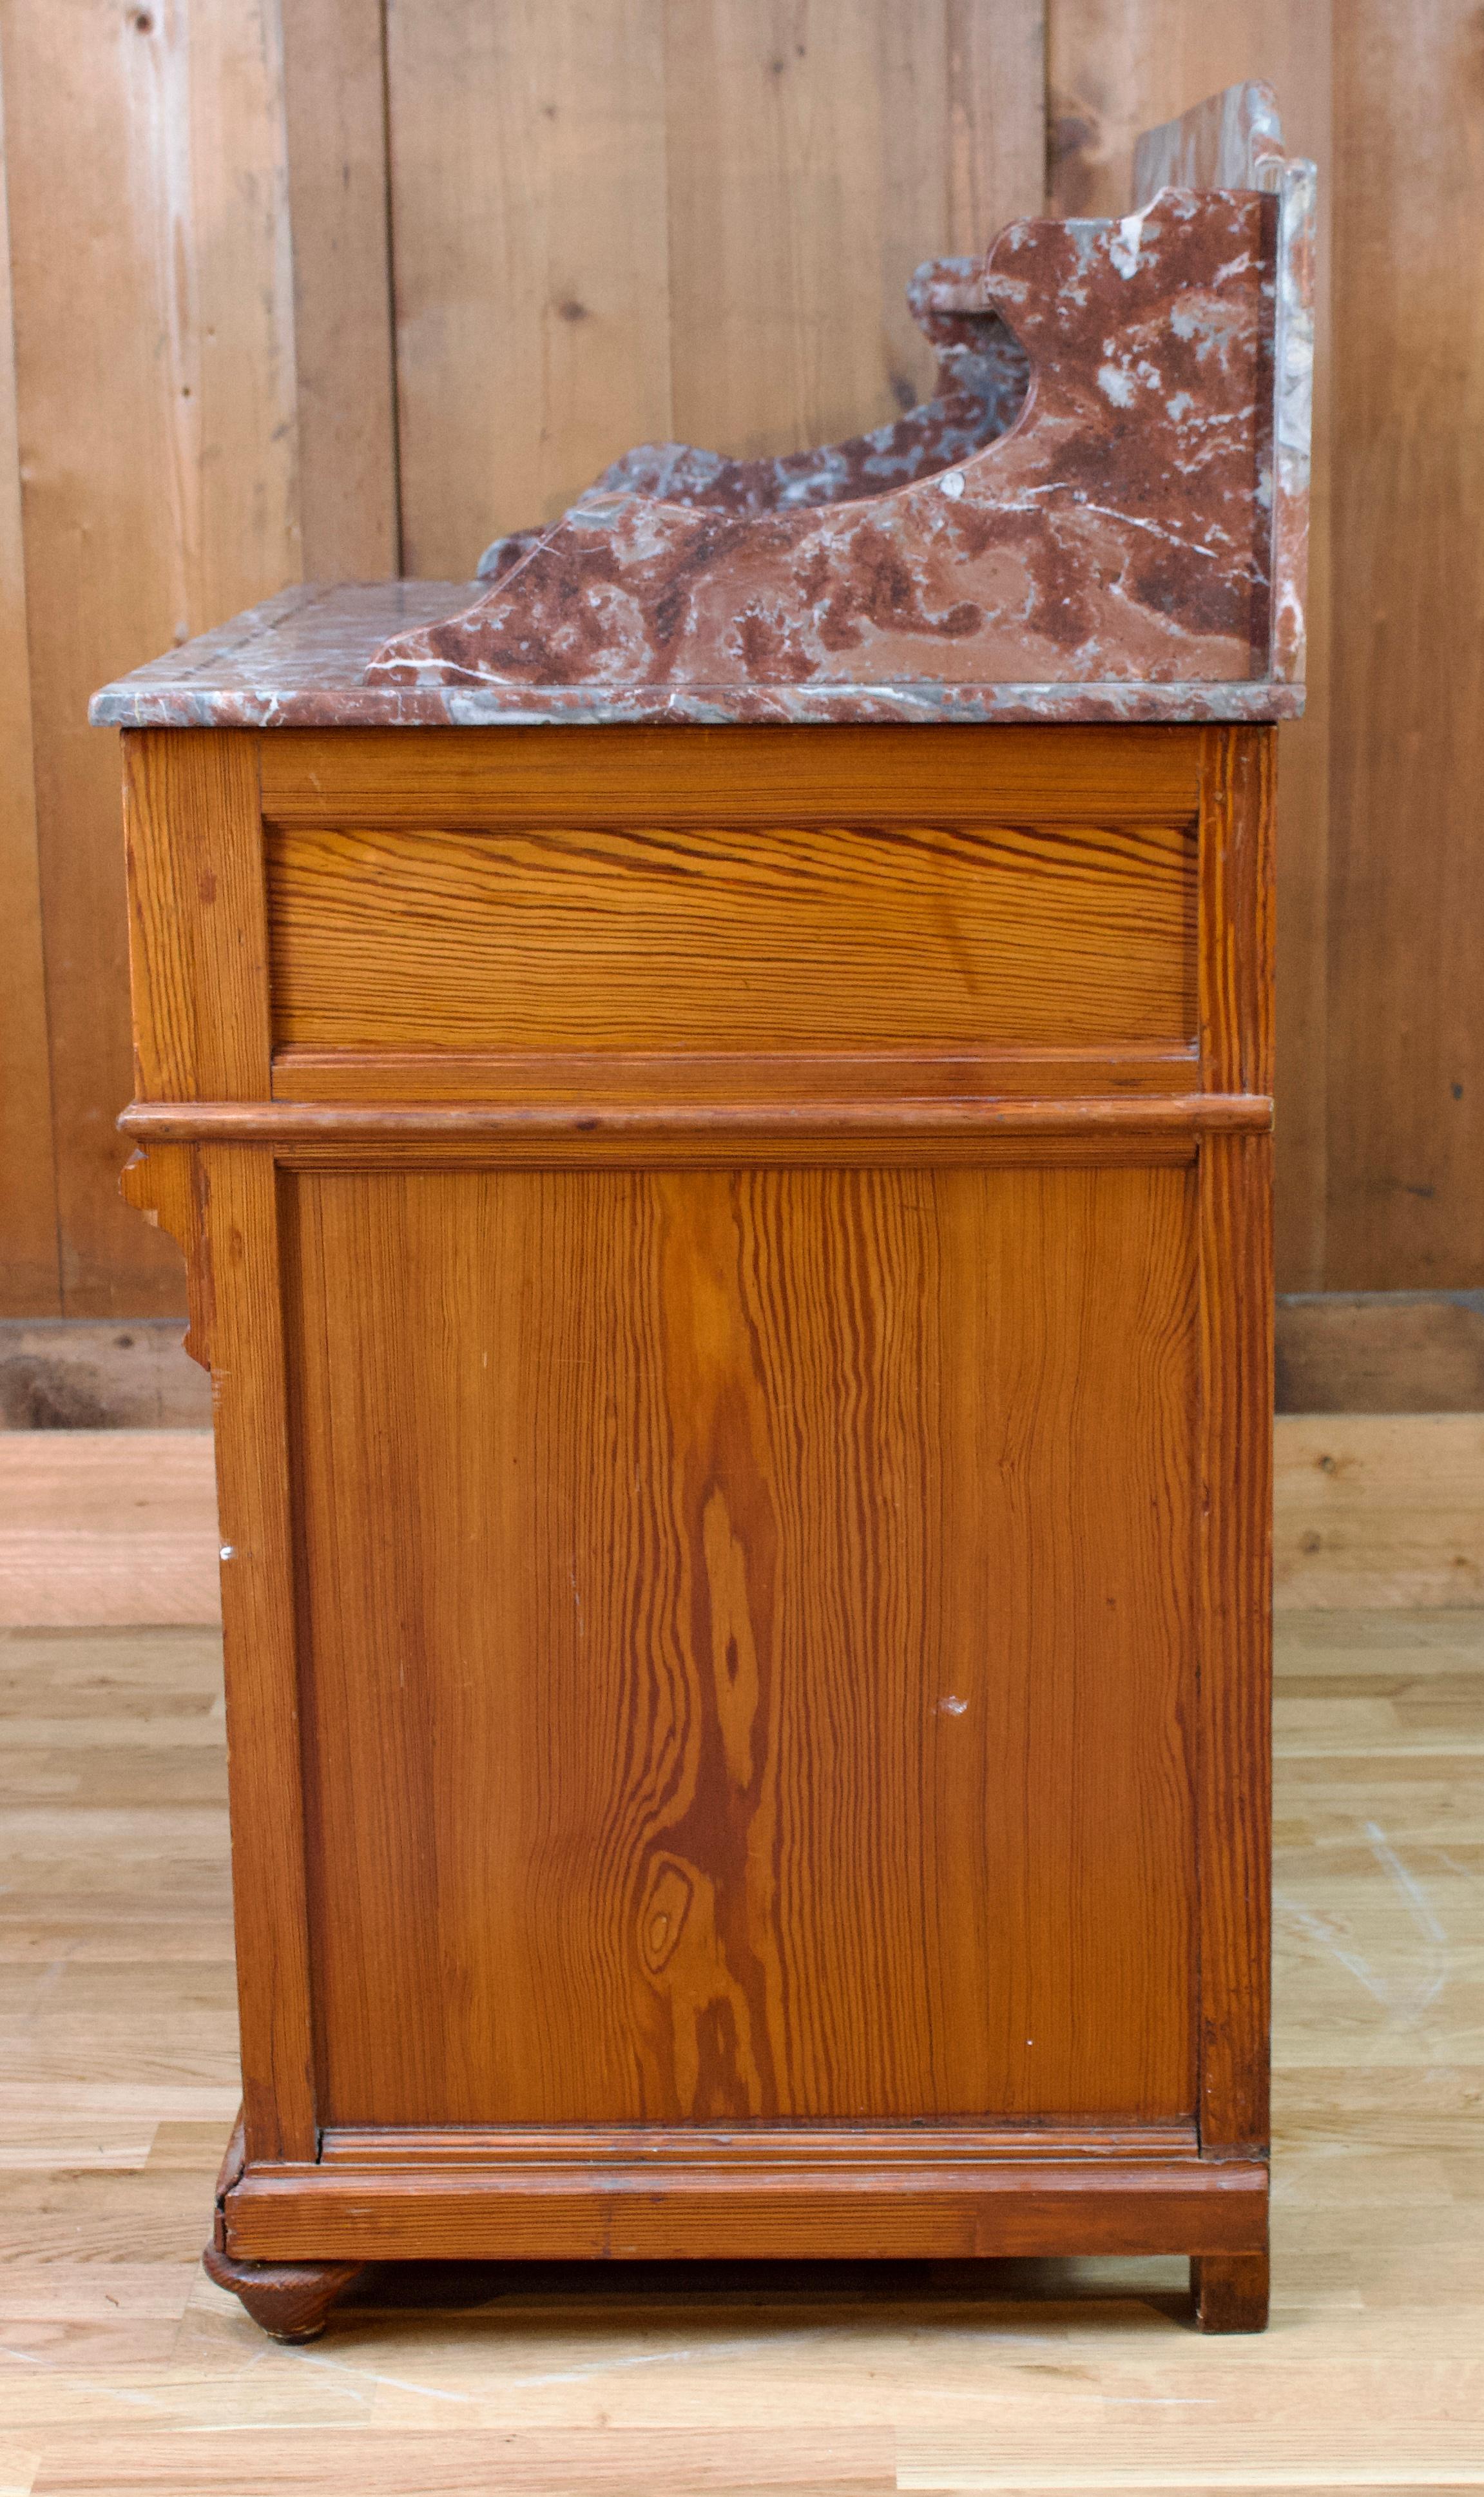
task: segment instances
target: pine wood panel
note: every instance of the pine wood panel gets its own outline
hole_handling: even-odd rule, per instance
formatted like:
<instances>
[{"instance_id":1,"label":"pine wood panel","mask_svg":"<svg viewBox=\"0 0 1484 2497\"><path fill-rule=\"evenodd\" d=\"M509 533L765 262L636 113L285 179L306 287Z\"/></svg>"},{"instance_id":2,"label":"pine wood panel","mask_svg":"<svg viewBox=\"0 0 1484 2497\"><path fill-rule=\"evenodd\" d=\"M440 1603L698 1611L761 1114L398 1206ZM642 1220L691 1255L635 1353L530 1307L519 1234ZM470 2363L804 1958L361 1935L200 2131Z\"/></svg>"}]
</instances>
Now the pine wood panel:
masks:
<instances>
[{"instance_id":1,"label":"pine wood panel","mask_svg":"<svg viewBox=\"0 0 1484 2497\"><path fill-rule=\"evenodd\" d=\"M247 1100L266 1097L269 1089L269 982L255 737L235 732L180 736L166 732L132 735L125 741L124 815L128 878L137 1089L141 1098Z\"/></svg>"},{"instance_id":2,"label":"pine wood panel","mask_svg":"<svg viewBox=\"0 0 1484 2497\"><path fill-rule=\"evenodd\" d=\"M244 2133L250 2157L312 2159L316 2140L301 1757L300 1665L296 1628L295 1527L290 1511L289 1414L280 1255L279 1183L268 1157L206 1149L201 1157L212 1318L213 1394L226 1678L226 1725L235 1762L231 1797Z\"/></svg>"},{"instance_id":3,"label":"pine wood panel","mask_svg":"<svg viewBox=\"0 0 1484 2497\"><path fill-rule=\"evenodd\" d=\"M1189 1042L1195 1030L1193 828L1154 826L1051 832L972 823L895 829L586 830L390 833L300 830L275 837L268 856L275 1045L316 1048L813 1050L919 1042L1058 1047Z\"/></svg>"},{"instance_id":4,"label":"pine wood panel","mask_svg":"<svg viewBox=\"0 0 1484 2497\"><path fill-rule=\"evenodd\" d=\"M0 964L0 1312L32 1314L60 1313L60 1281L37 831L15 362L3 96L0 83L0 887L6 898L6 926Z\"/></svg>"},{"instance_id":5,"label":"pine wood panel","mask_svg":"<svg viewBox=\"0 0 1484 2497\"><path fill-rule=\"evenodd\" d=\"M328 1175L295 1182L291 1319L307 1595L310 1833L323 2119L386 2123L1048 2111L1169 2117L1192 2106L1188 1584L1194 1327L1190 1178L1152 1172ZM1037 1531L1049 1514L1076 1524L1067 1542Z\"/></svg>"},{"instance_id":6,"label":"pine wood panel","mask_svg":"<svg viewBox=\"0 0 1484 2497\"><path fill-rule=\"evenodd\" d=\"M1233 1136L1204 1143L1199 1172L1202 1336L1199 1589L1200 2124L1203 2150L1216 2155L1253 2152L1268 2142L1272 1846L1270 1776L1272 1547L1272 1144L1268 1138Z\"/></svg>"},{"instance_id":7,"label":"pine wood panel","mask_svg":"<svg viewBox=\"0 0 1484 2497\"><path fill-rule=\"evenodd\" d=\"M179 1257L116 1198L121 1153L112 1121L130 1093L123 862L118 834L117 741L83 727L88 693L101 682L280 586L299 572L292 319L277 12L271 1L121 10L112 0L80 0L73 7L24 6L4 13L3 47L27 600L64 1308L77 1315L175 1309L182 1299Z\"/></svg>"},{"instance_id":8,"label":"pine wood panel","mask_svg":"<svg viewBox=\"0 0 1484 2497\"><path fill-rule=\"evenodd\" d=\"M1332 58L1343 58L1351 43L1352 12L1333 11L1333 0L1235 0L1220 8L1195 8L1185 0L1052 0L1047 15L1050 208L1059 214L1121 213L1131 204L1132 145L1138 133L1233 81L1261 77L1277 88L1287 146L1314 158L1319 170L1319 235L1306 718L1280 729L1279 785L1278 1090L1284 1103L1278 1138L1278 1271L1282 1290L1316 1289L1337 1279L1326 1261L1326 1069L1328 1057L1330 742L1344 746L1353 713L1349 696L1330 693L1330 469L1331 388L1330 234L1359 210L1362 190L1377 235L1388 225L1387 186L1377 183L1371 139L1409 81L1429 124L1440 109L1438 84L1414 73L1408 32L1414 10L1393 12L1397 39L1392 86L1353 121L1355 158L1334 161L1331 141ZM1381 362L1393 355L1367 304L1360 313ZM1359 986L1355 1010L1368 1014L1373 994ZM1360 613L1349 600L1341 611L1353 632Z\"/></svg>"},{"instance_id":9,"label":"pine wood panel","mask_svg":"<svg viewBox=\"0 0 1484 2497\"><path fill-rule=\"evenodd\" d=\"M1331 907L1333 1010L1330 1033L1330 1283L1339 1288L1475 1287L1484 1282L1484 1025L1479 1014L1479 926L1484 923L1484 857L1475 797L1484 668L1477 587L1484 555L1484 275L1477 240L1484 214L1484 163L1476 143L1481 46L1477 12L1458 0L1402 13L1363 0L1345 13L1345 40L1337 54L1336 121L1345 209L1336 228L1336 319L1348 380L1338 431L1336 611L1352 621L1339 648L1339 691L1345 733L1336 745L1336 825Z\"/></svg>"}]
</instances>

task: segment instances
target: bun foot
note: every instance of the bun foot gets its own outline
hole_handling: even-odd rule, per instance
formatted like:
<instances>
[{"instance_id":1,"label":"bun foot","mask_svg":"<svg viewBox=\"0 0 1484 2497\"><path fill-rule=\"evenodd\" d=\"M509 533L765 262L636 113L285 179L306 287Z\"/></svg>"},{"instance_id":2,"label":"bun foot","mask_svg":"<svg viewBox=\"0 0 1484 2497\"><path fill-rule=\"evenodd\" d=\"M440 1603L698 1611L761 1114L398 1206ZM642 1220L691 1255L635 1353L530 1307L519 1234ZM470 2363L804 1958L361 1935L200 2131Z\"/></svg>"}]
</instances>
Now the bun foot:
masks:
<instances>
[{"instance_id":1,"label":"bun foot","mask_svg":"<svg viewBox=\"0 0 1484 2497\"><path fill-rule=\"evenodd\" d=\"M203 2254L204 2269L215 2284L237 2294L251 2319L276 2342L295 2346L313 2341L323 2334L331 2308L367 2266L354 2262L309 2262L277 2264L236 2260L209 2244Z\"/></svg>"},{"instance_id":2,"label":"bun foot","mask_svg":"<svg viewBox=\"0 0 1484 2497\"><path fill-rule=\"evenodd\" d=\"M1202 2332L1222 2333L1261 2332L1267 2326L1269 2311L1269 2258L1267 2253L1191 2258L1191 2288L1197 2326Z\"/></svg>"}]
</instances>

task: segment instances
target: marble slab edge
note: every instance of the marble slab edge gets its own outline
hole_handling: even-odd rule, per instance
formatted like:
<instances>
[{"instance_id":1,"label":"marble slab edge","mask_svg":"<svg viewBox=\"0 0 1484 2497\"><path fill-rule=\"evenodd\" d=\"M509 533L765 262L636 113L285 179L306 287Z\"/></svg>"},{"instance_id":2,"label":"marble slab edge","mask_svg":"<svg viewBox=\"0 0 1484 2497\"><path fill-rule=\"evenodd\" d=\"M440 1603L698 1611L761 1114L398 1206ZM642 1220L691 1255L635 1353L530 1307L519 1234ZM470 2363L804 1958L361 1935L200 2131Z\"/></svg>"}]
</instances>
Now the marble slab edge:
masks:
<instances>
[{"instance_id":1,"label":"marble slab edge","mask_svg":"<svg viewBox=\"0 0 1484 2497\"><path fill-rule=\"evenodd\" d=\"M1303 711L1305 687L1289 681L934 684L911 682L795 687L493 687L347 686L296 691L201 685L146 685L126 680L103 689L89 706L92 724L130 728L222 729L682 725L1088 723L1266 723L1297 718Z\"/></svg>"}]
</instances>

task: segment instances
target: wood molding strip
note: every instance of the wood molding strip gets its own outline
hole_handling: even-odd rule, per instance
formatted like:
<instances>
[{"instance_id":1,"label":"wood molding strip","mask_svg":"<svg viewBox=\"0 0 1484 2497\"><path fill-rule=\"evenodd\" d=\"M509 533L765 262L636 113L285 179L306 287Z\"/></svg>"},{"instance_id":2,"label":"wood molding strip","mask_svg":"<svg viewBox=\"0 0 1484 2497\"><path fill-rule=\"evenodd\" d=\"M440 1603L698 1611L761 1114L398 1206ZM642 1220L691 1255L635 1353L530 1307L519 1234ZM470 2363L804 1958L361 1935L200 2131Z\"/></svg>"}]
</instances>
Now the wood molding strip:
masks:
<instances>
[{"instance_id":1,"label":"wood molding strip","mask_svg":"<svg viewBox=\"0 0 1484 2497\"><path fill-rule=\"evenodd\" d=\"M374 1104L340 1102L136 1101L119 1117L120 1129L142 1142L289 1145L333 1139L344 1142L487 1139L492 1142L736 1138L931 1138L946 1145L987 1136L1103 1133L1194 1137L1209 1133L1262 1134L1272 1126L1272 1101L1259 1094L1204 1092L1176 1095L974 1101L915 1099L801 1101L797 1103L632 1102L577 1108L563 1104Z\"/></svg>"},{"instance_id":2,"label":"wood molding strip","mask_svg":"<svg viewBox=\"0 0 1484 2497\"><path fill-rule=\"evenodd\" d=\"M499 2170L568 2170L598 2160L633 2171L652 2167L729 2173L737 2167L789 2170L901 2165L917 2167L1033 2160L1196 2160L1199 2150L1197 2125L1191 2121L1116 2126L1003 2126L903 2123L893 2125L739 2125L725 2133L688 2126L326 2127L318 2166L393 2171L445 2164Z\"/></svg>"},{"instance_id":3,"label":"wood molding strip","mask_svg":"<svg viewBox=\"0 0 1484 2497\"><path fill-rule=\"evenodd\" d=\"M225 2197L227 2251L237 2259L348 2260L423 2257L521 2260L744 2258L753 2254L902 2259L1074 2254L1217 2254L1261 2251L1267 2242L1268 2171L1265 2162L1089 2158L1062 2161L862 2160L856 2167L784 2167L747 2160L742 2143L734 2169L672 2167L659 2192L652 2166L614 2167L598 2177L574 2165L562 2171L316 2169L294 2177L250 2170Z\"/></svg>"}]
</instances>

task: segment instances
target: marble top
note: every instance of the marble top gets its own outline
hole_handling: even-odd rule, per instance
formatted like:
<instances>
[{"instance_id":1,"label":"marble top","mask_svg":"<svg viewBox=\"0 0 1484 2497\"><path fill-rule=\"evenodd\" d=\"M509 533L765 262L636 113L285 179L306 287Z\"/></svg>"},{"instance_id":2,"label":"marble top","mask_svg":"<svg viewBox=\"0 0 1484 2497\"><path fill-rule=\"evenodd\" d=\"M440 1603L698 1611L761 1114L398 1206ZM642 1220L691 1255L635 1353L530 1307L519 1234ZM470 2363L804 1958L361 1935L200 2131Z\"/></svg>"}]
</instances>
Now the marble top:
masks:
<instances>
[{"instance_id":1,"label":"marble top","mask_svg":"<svg viewBox=\"0 0 1484 2497\"><path fill-rule=\"evenodd\" d=\"M460 683L408 685L365 680L369 661L391 637L434 623L467 606L481 585L393 580L366 585L297 585L104 688L91 701L92 722L126 727L393 727L647 722L718 723L738 718L816 721L1264 721L1296 716L1302 708L1302 685L1256 681L1182 683L1005 682L976 686L915 683L793 687L787 705L768 708L753 689L743 707L734 689L638 687L627 689L545 688L540 702L512 687Z\"/></svg>"},{"instance_id":2,"label":"marble top","mask_svg":"<svg viewBox=\"0 0 1484 2497\"><path fill-rule=\"evenodd\" d=\"M1163 184L1124 219L1019 220L983 259L924 264L912 306L940 350L938 392L914 421L786 460L742 462L677 444L642 446L617 462L556 522L496 542L471 585L404 582L294 588L102 690L90 717L118 725L241 727L656 723L1279 720L1302 710L1311 339L1312 168L1283 157L1272 91L1255 84L1231 90L1140 142L1139 174Z\"/></svg>"}]
</instances>

